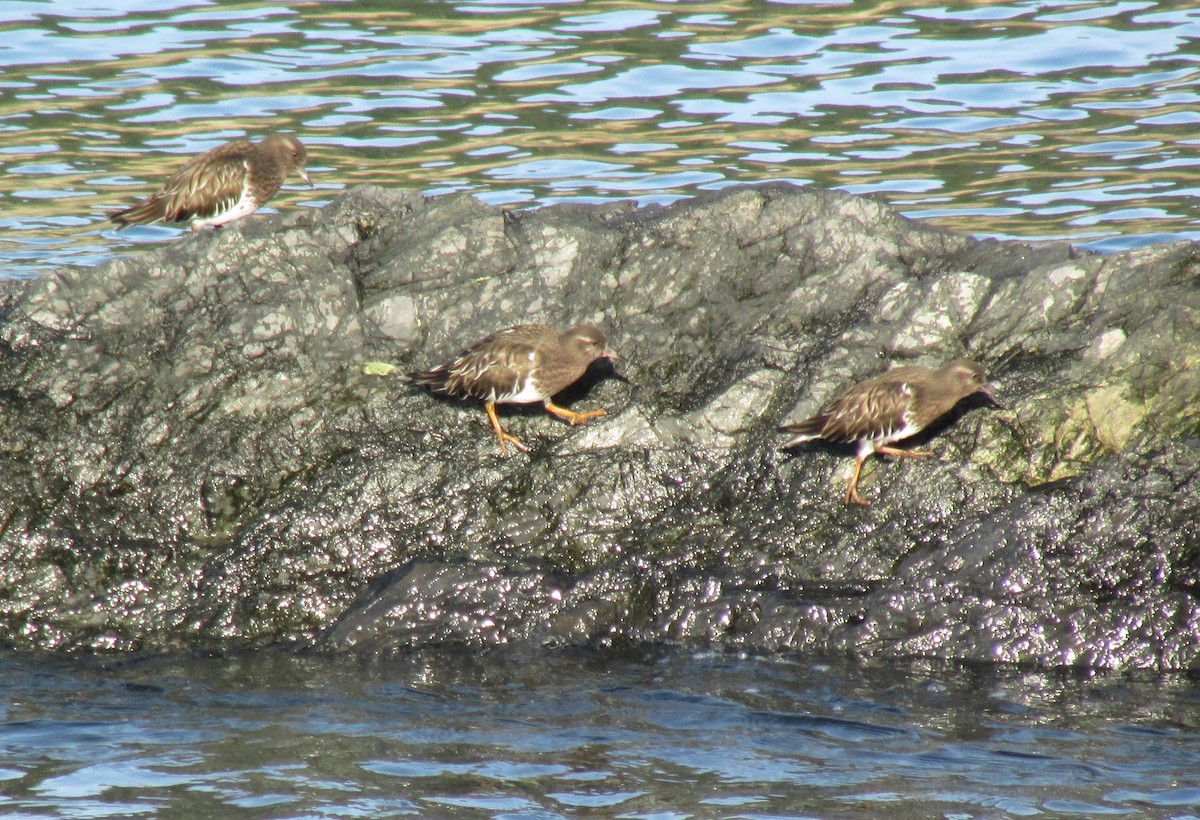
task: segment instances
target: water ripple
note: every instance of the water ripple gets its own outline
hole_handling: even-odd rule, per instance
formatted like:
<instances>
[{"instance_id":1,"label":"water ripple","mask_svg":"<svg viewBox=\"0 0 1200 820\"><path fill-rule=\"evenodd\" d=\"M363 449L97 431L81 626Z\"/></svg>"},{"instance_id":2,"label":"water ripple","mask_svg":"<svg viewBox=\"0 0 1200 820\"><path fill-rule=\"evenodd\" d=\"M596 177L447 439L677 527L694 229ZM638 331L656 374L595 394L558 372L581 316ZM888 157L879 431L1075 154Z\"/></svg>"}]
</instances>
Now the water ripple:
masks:
<instances>
[{"instance_id":1,"label":"water ripple","mask_svg":"<svg viewBox=\"0 0 1200 820\"><path fill-rule=\"evenodd\" d=\"M242 808L286 816L437 815L455 808L553 818L583 811L643 816L668 808L682 816L711 816L739 810L775 816L872 816L895 807L912 816L1068 813L1138 814L1200 807L1200 792L1190 784L1200 763L1200 701L1188 677L1081 676L924 663L871 666L847 660L764 659L646 650L629 656L580 652L476 653L445 648L389 660L295 655L262 651L220 658L183 655L120 659L0 654L0 813L28 816L223 816Z\"/></svg>"},{"instance_id":2,"label":"water ripple","mask_svg":"<svg viewBox=\"0 0 1200 820\"><path fill-rule=\"evenodd\" d=\"M661 203L727 184L782 179L884 194L909 214L981 236L1072 239L1103 250L1197 234L1196 198L1185 174L1195 163L1199 69L1190 45L1200 38L1200 10L1161 2L1009 3L984 7L968 0L919 8L778 2L754 5L595 2L441 2L413 0L400 6L178 2L155 4L132 1L113 4L0 2L0 86L9 94L0 116L0 258L5 276L28 276L61 264L89 265L160 235L113 231L105 216L151 191L184 157L226 140L288 129L304 135L318 194L288 185L272 205L280 209L322 205L350 185L372 183L439 193L465 190L510 206L622 198ZM1086 186L1096 195L1073 198L1070 210L1056 196L1062 185Z\"/></svg>"}]
</instances>

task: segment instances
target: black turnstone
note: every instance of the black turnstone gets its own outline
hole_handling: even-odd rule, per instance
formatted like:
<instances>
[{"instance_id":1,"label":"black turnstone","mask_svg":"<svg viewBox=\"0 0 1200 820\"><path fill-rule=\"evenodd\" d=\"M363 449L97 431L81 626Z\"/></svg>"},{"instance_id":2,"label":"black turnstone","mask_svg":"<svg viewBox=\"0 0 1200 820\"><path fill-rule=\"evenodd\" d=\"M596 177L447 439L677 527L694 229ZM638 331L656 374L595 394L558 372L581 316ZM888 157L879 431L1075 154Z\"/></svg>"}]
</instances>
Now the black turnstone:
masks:
<instances>
[{"instance_id":1,"label":"black turnstone","mask_svg":"<svg viewBox=\"0 0 1200 820\"><path fill-rule=\"evenodd\" d=\"M783 446L784 450L815 438L832 442L858 444L856 460L845 496L845 504L867 505L856 490L863 462L871 453L878 453L900 457L926 457L928 452L903 450L888 445L916 434L953 408L959 401L977 392L991 396L983 367L966 359L957 359L938 369L916 366L898 367L843 389L814 416L801 422L781 426L780 431L795 434Z\"/></svg>"},{"instance_id":2,"label":"black turnstone","mask_svg":"<svg viewBox=\"0 0 1200 820\"><path fill-rule=\"evenodd\" d=\"M256 144L246 141L235 141L210 149L184 165L156 192L138 204L111 216L110 220L121 226L162 222L190 222L193 231L209 226L217 227L250 215L272 198L293 169L312 187L312 183L305 169L306 149L296 137L284 134L272 134Z\"/></svg>"},{"instance_id":3,"label":"black turnstone","mask_svg":"<svg viewBox=\"0 0 1200 820\"><path fill-rule=\"evenodd\" d=\"M501 330L471 345L451 361L430 370L409 373L408 377L414 383L446 395L482 400L502 452L506 452L506 442L525 452L527 448L520 440L502 429L495 408L496 404L542 402L547 411L575 425L605 414L604 408L578 413L554 404L551 398L579 379L593 362L601 358L619 358L607 346L605 334L591 325L578 325L564 332L548 325L528 324Z\"/></svg>"}]
</instances>

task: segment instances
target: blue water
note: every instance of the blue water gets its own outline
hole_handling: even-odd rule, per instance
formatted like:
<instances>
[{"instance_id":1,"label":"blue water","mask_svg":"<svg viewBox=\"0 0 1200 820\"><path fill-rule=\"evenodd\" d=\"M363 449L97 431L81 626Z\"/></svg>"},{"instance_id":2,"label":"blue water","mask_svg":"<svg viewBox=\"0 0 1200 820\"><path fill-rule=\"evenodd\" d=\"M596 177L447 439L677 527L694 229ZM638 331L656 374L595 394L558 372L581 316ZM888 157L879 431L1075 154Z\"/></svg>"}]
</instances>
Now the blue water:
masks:
<instances>
[{"instance_id":1,"label":"blue water","mask_svg":"<svg viewBox=\"0 0 1200 820\"><path fill-rule=\"evenodd\" d=\"M105 216L149 193L186 158L230 139L294 130L309 145L316 192L295 180L273 203L276 208L319 207L350 185L368 182L437 194L467 190L492 203L526 207L564 200L666 202L735 183L782 179L882 196L910 215L979 236L1064 239L1105 251L1199 235L1196 191L1200 10L1195 3L1073 0L1008 2L688 2L318 2L314 3L167 2L0 2L0 276L23 277L65 264L92 265L138 246L170 241L177 231L159 227L114 231Z\"/></svg>"},{"instance_id":2,"label":"blue water","mask_svg":"<svg viewBox=\"0 0 1200 820\"><path fill-rule=\"evenodd\" d=\"M0 656L0 815L30 817L183 816L328 817L449 816L509 818L608 817L647 818L724 817L1195 817L1200 810L1200 688L1185 676L1145 678L922 664L857 665L843 659L752 658L651 649L625 655L582 652L471 653L442 649L393 658L299 657L271 651L218 657L93 658Z\"/></svg>"}]
</instances>

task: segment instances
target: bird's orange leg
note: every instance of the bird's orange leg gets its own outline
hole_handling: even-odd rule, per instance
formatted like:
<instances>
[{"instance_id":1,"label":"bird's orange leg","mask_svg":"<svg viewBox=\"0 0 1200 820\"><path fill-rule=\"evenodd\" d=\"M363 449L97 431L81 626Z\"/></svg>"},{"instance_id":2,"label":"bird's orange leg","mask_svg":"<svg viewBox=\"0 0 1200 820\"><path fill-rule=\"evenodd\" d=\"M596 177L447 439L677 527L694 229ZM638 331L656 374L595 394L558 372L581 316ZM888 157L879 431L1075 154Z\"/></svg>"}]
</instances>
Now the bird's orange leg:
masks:
<instances>
[{"instance_id":1,"label":"bird's orange leg","mask_svg":"<svg viewBox=\"0 0 1200 820\"><path fill-rule=\"evenodd\" d=\"M499 447L502 454L506 454L506 442L510 442L519 450L526 453L528 449L519 438L505 432L501 426L495 408L495 402L485 402L485 409L499 442Z\"/></svg>"},{"instance_id":2,"label":"bird's orange leg","mask_svg":"<svg viewBox=\"0 0 1200 820\"><path fill-rule=\"evenodd\" d=\"M857 456L845 497L844 503L862 506L868 506L868 503L859 496L856 490L863 464L867 456L865 454Z\"/></svg>"},{"instance_id":3,"label":"bird's orange leg","mask_svg":"<svg viewBox=\"0 0 1200 820\"><path fill-rule=\"evenodd\" d=\"M875 452L901 458L922 458L929 457L933 454L927 451L907 450L882 445L875 448Z\"/></svg>"},{"instance_id":4,"label":"bird's orange leg","mask_svg":"<svg viewBox=\"0 0 1200 820\"><path fill-rule=\"evenodd\" d=\"M545 404L545 409L549 412L567 421L572 425L584 424L591 419L597 417L606 415L606 410L602 408L579 413L570 410L556 405L548 401Z\"/></svg>"}]
</instances>

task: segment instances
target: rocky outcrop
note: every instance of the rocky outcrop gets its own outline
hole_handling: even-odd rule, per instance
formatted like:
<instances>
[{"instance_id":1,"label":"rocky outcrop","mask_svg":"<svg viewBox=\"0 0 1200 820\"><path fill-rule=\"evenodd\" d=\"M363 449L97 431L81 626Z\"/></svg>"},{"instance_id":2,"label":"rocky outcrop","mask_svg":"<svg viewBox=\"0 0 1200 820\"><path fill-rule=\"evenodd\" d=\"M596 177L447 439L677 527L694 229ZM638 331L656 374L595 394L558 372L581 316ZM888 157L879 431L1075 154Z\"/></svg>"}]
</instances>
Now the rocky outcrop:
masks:
<instances>
[{"instance_id":1,"label":"rocky outcrop","mask_svg":"<svg viewBox=\"0 0 1200 820\"><path fill-rule=\"evenodd\" d=\"M237 641L388 651L437 642L572 644L669 641L761 651L824 651L1164 669L1200 666L1200 250L1193 244L1160 245L1109 256L1077 255L1065 246L982 242L905 219L875 200L781 185L736 188L663 207L566 205L510 214L463 196L435 198L358 187L323 210L256 218L95 269L63 271L0 294L0 634L20 647L152 648ZM619 379L597 371L563 400L610 415L574 429L536 409L508 411L504 422L532 451L501 458L481 410L362 372L375 359L410 369L435 364L491 330L526 321L599 324L623 357ZM1004 408L973 400L920 440L937 458L870 463L860 489L872 506L848 509L839 500L852 458L824 444L781 453L777 424L806 416L841 383L902 362L937 364L963 354L985 363Z\"/></svg>"}]
</instances>

